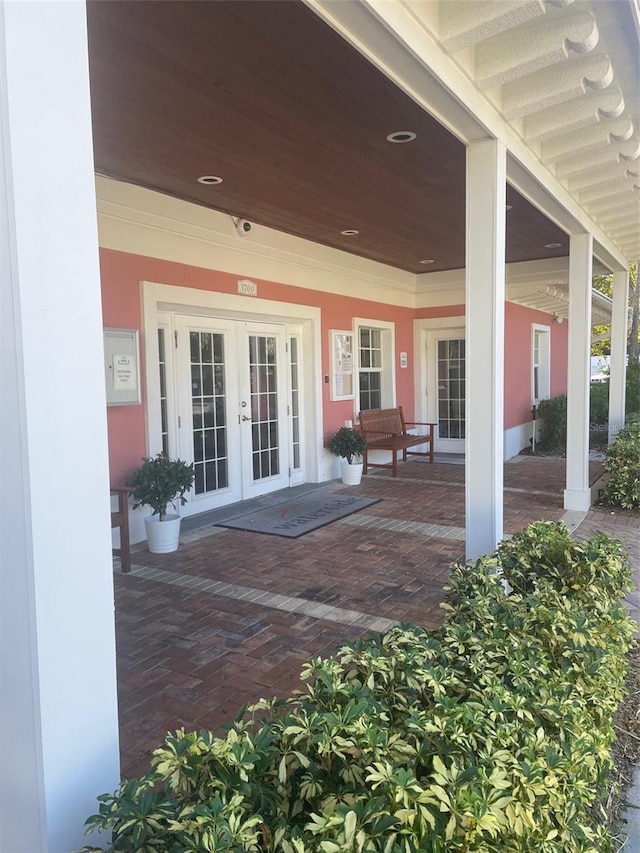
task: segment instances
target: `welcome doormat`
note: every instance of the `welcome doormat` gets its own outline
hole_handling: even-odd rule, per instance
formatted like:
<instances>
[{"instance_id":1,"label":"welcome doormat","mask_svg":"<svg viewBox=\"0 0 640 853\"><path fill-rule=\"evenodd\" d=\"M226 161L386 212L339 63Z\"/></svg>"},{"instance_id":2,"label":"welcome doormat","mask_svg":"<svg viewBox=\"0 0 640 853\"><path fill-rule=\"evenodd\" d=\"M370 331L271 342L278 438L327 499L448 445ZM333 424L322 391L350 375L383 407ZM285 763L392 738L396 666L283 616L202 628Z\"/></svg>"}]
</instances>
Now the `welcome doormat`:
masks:
<instances>
[{"instance_id":1,"label":"welcome doormat","mask_svg":"<svg viewBox=\"0 0 640 853\"><path fill-rule=\"evenodd\" d=\"M296 538L356 512L378 502L378 498L364 498L353 496L323 495L313 492L303 496L221 522L219 526L292 538Z\"/></svg>"}]
</instances>

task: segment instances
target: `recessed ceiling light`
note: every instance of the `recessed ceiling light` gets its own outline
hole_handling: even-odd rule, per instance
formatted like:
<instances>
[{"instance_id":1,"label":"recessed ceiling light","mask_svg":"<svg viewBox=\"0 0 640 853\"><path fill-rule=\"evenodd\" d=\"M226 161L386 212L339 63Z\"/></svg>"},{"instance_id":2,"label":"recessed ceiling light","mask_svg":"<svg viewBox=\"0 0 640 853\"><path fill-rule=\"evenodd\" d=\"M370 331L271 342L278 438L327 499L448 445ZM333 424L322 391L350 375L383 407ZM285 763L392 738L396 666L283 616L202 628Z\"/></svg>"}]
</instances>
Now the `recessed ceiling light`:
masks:
<instances>
[{"instance_id":1,"label":"recessed ceiling light","mask_svg":"<svg viewBox=\"0 0 640 853\"><path fill-rule=\"evenodd\" d=\"M340 231L341 235L348 236L353 236L359 234L359 230L349 229Z\"/></svg>"},{"instance_id":2,"label":"recessed ceiling light","mask_svg":"<svg viewBox=\"0 0 640 853\"><path fill-rule=\"evenodd\" d=\"M202 184L209 185L216 185L220 184L224 181L221 177L209 175L205 175L197 178L197 181Z\"/></svg>"},{"instance_id":3,"label":"recessed ceiling light","mask_svg":"<svg viewBox=\"0 0 640 853\"><path fill-rule=\"evenodd\" d=\"M386 140L393 143L405 143L413 141L417 138L417 133L410 131L397 131L391 133L387 135Z\"/></svg>"},{"instance_id":4,"label":"recessed ceiling light","mask_svg":"<svg viewBox=\"0 0 640 853\"><path fill-rule=\"evenodd\" d=\"M425 265L434 263L434 260L432 259L423 259L418 262L421 264L425 264Z\"/></svg>"},{"instance_id":5,"label":"recessed ceiling light","mask_svg":"<svg viewBox=\"0 0 640 853\"><path fill-rule=\"evenodd\" d=\"M549 249L553 249L561 247L562 244L558 242L553 242L549 243L546 243L544 247Z\"/></svg>"}]
</instances>

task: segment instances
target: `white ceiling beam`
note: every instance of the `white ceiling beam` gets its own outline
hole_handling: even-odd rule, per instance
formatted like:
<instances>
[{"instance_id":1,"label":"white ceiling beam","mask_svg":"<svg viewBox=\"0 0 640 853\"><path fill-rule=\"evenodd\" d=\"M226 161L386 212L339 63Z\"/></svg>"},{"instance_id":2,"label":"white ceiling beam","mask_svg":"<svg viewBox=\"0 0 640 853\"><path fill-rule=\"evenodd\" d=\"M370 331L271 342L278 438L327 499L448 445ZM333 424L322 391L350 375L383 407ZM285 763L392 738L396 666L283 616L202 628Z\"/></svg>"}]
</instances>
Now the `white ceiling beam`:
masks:
<instances>
[{"instance_id":1,"label":"white ceiling beam","mask_svg":"<svg viewBox=\"0 0 640 853\"><path fill-rule=\"evenodd\" d=\"M633 216L633 206L629 207L629 194L626 188L624 190L618 191L610 194L603 198L596 198L589 203L588 208L594 216L601 216L602 214L612 210L618 211L625 210L630 211L630 215ZM640 195L638 199L640 202Z\"/></svg>"},{"instance_id":2,"label":"white ceiling beam","mask_svg":"<svg viewBox=\"0 0 640 853\"><path fill-rule=\"evenodd\" d=\"M584 169L594 170L608 164L614 156L621 163L627 163L631 164L640 159L640 139L636 137L626 142L621 143L613 142L608 142L599 148L570 159L564 159L557 163L555 171L558 178L562 179L581 174Z\"/></svg>"},{"instance_id":3,"label":"white ceiling beam","mask_svg":"<svg viewBox=\"0 0 640 853\"><path fill-rule=\"evenodd\" d=\"M613 143L621 143L630 140L634 134L634 124L628 116L623 116L604 125L599 124L586 129L579 134L567 133L542 143L540 157L542 163L551 165L565 159L572 159L589 151L605 148Z\"/></svg>"},{"instance_id":4,"label":"white ceiling beam","mask_svg":"<svg viewBox=\"0 0 640 853\"><path fill-rule=\"evenodd\" d=\"M608 230L629 221L634 222L640 231L640 207L639 205L635 211L635 217L633 210L630 214L626 208L624 211L616 210L610 211L598 217L598 219Z\"/></svg>"},{"instance_id":5,"label":"white ceiling beam","mask_svg":"<svg viewBox=\"0 0 640 853\"><path fill-rule=\"evenodd\" d=\"M627 204L629 199L628 191L632 189L636 190L640 189L640 179L636 177L631 177L623 176L617 179L609 181L608 184L591 187L577 193L580 201L586 205L600 199L607 199L614 196L617 193L622 193L627 192Z\"/></svg>"},{"instance_id":6,"label":"white ceiling beam","mask_svg":"<svg viewBox=\"0 0 640 853\"><path fill-rule=\"evenodd\" d=\"M560 135L569 133L575 136L576 132L597 124L604 119L614 119L620 117L626 107L622 92L616 87L612 86L604 90L591 91L568 103L558 104L527 117L524 123L524 135L528 143L539 143Z\"/></svg>"},{"instance_id":7,"label":"white ceiling beam","mask_svg":"<svg viewBox=\"0 0 640 853\"><path fill-rule=\"evenodd\" d=\"M583 96L588 89L598 90L606 88L613 82L613 70L609 59L605 54L585 57L545 68L502 87L502 110L508 118L523 117Z\"/></svg>"},{"instance_id":8,"label":"white ceiling beam","mask_svg":"<svg viewBox=\"0 0 640 853\"><path fill-rule=\"evenodd\" d=\"M595 17L588 11L507 32L481 43L476 47L475 62L475 81L482 90L506 84L523 76L565 60L571 50L577 53L587 53L597 45L599 35Z\"/></svg>"},{"instance_id":9,"label":"white ceiling beam","mask_svg":"<svg viewBox=\"0 0 640 853\"><path fill-rule=\"evenodd\" d=\"M635 167L628 163L615 162L607 165L603 165L596 169L593 168L585 170L575 175L571 176L567 182L568 187L573 191L578 191L593 187L596 185L624 179L634 181L632 180L640 175L640 162L636 163Z\"/></svg>"},{"instance_id":10,"label":"white ceiling beam","mask_svg":"<svg viewBox=\"0 0 640 853\"><path fill-rule=\"evenodd\" d=\"M545 14L544 0L503 0L499 3L494 0L459 0L454 3L439 4L439 36L446 49L452 52L456 52L497 35L518 25Z\"/></svg>"}]
</instances>

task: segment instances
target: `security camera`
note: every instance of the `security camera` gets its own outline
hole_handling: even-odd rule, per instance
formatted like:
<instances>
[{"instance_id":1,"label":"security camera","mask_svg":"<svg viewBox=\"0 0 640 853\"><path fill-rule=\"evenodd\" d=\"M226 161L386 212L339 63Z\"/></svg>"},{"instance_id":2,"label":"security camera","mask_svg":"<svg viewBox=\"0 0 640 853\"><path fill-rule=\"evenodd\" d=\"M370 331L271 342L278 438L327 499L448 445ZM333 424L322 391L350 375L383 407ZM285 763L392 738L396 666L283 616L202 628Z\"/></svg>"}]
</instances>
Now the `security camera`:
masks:
<instances>
[{"instance_id":1,"label":"security camera","mask_svg":"<svg viewBox=\"0 0 640 853\"><path fill-rule=\"evenodd\" d=\"M238 235L243 236L249 233L252 227L251 223L245 219L239 219L235 224L236 232L237 230Z\"/></svg>"}]
</instances>

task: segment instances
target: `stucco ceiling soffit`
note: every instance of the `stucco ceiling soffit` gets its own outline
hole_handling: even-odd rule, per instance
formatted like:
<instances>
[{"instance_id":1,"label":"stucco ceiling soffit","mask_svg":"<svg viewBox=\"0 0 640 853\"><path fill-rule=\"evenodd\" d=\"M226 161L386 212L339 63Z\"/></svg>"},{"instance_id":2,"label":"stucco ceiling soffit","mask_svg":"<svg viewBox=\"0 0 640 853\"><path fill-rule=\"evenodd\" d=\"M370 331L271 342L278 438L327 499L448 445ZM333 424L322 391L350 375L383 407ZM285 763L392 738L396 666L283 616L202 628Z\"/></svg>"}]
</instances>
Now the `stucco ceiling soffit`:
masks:
<instances>
[{"instance_id":1,"label":"stucco ceiling soffit","mask_svg":"<svg viewBox=\"0 0 640 853\"><path fill-rule=\"evenodd\" d=\"M610 164L602 165L596 169L592 168L583 170L579 173L574 174L568 179L567 184L572 191L578 191L622 178L627 179L632 181L640 175L640 161L636 161L635 165L628 162L620 162L616 161Z\"/></svg>"},{"instance_id":2,"label":"stucco ceiling soffit","mask_svg":"<svg viewBox=\"0 0 640 853\"><path fill-rule=\"evenodd\" d=\"M578 176L587 170L592 171L599 168L615 159L622 164L626 163L632 164L636 161L640 162L640 139L636 137L624 143L609 143L581 156L560 161L556 167L556 175L561 180Z\"/></svg>"},{"instance_id":3,"label":"stucco ceiling soffit","mask_svg":"<svg viewBox=\"0 0 640 853\"><path fill-rule=\"evenodd\" d=\"M604 148L608 149L612 143L622 143L631 139L634 135L634 124L629 116L623 116L603 124L595 124L591 127L587 128L577 135L573 133L564 133L556 137L542 142L540 153L540 160L547 165L561 162L566 159L574 159L584 153Z\"/></svg>"},{"instance_id":4,"label":"stucco ceiling soffit","mask_svg":"<svg viewBox=\"0 0 640 853\"><path fill-rule=\"evenodd\" d=\"M603 222L603 227L606 226L608 230L619 226L623 226L630 221L635 223L636 227L640 229L640 199L637 207L630 212L627 208L623 210L615 208L597 215L598 222Z\"/></svg>"},{"instance_id":5,"label":"stucco ceiling soffit","mask_svg":"<svg viewBox=\"0 0 640 853\"><path fill-rule=\"evenodd\" d=\"M478 42L494 37L519 25L535 19L544 14L545 8L543 0L509 0L499 3L494 0L460 0L454 3L439 3L439 36L446 49L455 52L473 46Z\"/></svg>"},{"instance_id":6,"label":"stucco ceiling soffit","mask_svg":"<svg viewBox=\"0 0 640 853\"><path fill-rule=\"evenodd\" d=\"M569 54L569 50L582 54L590 51L597 45L599 36L595 18L590 12L580 12L576 14L513 29L478 44L475 55L475 79L478 86L485 90L504 85L526 75L565 60Z\"/></svg>"},{"instance_id":7,"label":"stucco ceiling soffit","mask_svg":"<svg viewBox=\"0 0 640 853\"><path fill-rule=\"evenodd\" d=\"M626 226L612 228L612 232L615 238L621 242L625 242L630 241L637 237L638 227L638 223L634 223Z\"/></svg>"},{"instance_id":8,"label":"stucco ceiling soffit","mask_svg":"<svg viewBox=\"0 0 640 853\"><path fill-rule=\"evenodd\" d=\"M607 200L619 193L623 194L626 190L637 191L640 187L640 180L636 177L624 177L624 176L604 184L595 186L578 192L578 196L581 202L586 205L601 199ZM633 199L630 194L627 199L628 204Z\"/></svg>"},{"instance_id":9,"label":"stucco ceiling soffit","mask_svg":"<svg viewBox=\"0 0 640 853\"><path fill-rule=\"evenodd\" d=\"M559 104L545 109L526 118L524 124L524 135L528 143L541 143L556 136L568 133L573 134L598 123L605 119L615 119L621 116L625 108L623 93L615 85L604 90L592 91L567 103ZM605 129L601 133L606 134Z\"/></svg>"},{"instance_id":10,"label":"stucco ceiling soffit","mask_svg":"<svg viewBox=\"0 0 640 853\"><path fill-rule=\"evenodd\" d=\"M587 91L604 89L613 82L613 70L608 56L596 55L572 60L561 64L545 68L502 87L502 110L506 117L510 119L529 115L583 96Z\"/></svg>"}]
</instances>

